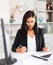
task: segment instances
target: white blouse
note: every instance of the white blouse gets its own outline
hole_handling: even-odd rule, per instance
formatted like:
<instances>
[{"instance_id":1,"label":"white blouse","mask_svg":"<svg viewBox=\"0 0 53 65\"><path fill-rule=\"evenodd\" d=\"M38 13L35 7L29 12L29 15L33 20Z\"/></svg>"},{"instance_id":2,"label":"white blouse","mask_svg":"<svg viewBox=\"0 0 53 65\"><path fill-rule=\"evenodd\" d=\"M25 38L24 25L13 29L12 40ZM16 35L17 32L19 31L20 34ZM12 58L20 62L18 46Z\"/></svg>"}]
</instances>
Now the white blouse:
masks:
<instances>
[{"instance_id":1,"label":"white blouse","mask_svg":"<svg viewBox=\"0 0 53 65\"><path fill-rule=\"evenodd\" d=\"M36 44L35 35L32 37L31 38L28 34L27 37L27 45L28 51L36 51Z\"/></svg>"}]
</instances>

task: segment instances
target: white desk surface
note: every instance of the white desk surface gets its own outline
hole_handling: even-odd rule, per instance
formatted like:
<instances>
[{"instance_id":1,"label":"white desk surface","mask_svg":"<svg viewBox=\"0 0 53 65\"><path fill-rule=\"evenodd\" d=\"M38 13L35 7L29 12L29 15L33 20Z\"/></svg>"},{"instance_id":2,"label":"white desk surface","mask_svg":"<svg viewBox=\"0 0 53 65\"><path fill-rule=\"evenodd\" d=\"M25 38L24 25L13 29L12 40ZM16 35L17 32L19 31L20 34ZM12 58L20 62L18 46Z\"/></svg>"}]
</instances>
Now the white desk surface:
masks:
<instances>
[{"instance_id":1,"label":"white desk surface","mask_svg":"<svg viewBox=\"0 0 53 65\"><path fill-rule=\"evenodd\" d=\"M30 52L22 53L15 53L13 52L11 53L12 57L17 59L17 62L12 65L51 65L50 64L48 64L48 61L47 61L33 57L30 55L34 54L34 52ZM43 52L36 52L37 57L39 54L40 56L48 53L47 51L47 53ZM50 52L49 51L49 53L50 53ZM52 65L53 65L53 64L51 64Z\"/></svg>"}]
</instances>

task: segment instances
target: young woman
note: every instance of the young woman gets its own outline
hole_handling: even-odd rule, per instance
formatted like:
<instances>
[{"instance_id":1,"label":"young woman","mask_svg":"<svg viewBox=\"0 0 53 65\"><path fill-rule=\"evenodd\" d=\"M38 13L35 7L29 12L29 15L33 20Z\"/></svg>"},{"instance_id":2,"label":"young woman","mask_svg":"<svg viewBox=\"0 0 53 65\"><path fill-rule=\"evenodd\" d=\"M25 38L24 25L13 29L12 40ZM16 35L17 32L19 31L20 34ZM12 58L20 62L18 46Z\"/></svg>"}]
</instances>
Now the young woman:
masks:
<instances>
[{"instance_id":1,"label":"young woman","mask_svg":"<svg viewBox=\"0 0 53 65\"><path fill-rule=\"evenodd\" d=\"M12 47L12 51L17 52L23 53L27 51L36 51L34 52L39 51L48 51L48 49L49 48L45 47L44 39L43 35L42 30L41 28L38 28L37 23L37 19L34 12L30 10L28 11L24 14L22 23L21 27L22 28L18 30L14 43Z\"/></svg>"}]
</instances>

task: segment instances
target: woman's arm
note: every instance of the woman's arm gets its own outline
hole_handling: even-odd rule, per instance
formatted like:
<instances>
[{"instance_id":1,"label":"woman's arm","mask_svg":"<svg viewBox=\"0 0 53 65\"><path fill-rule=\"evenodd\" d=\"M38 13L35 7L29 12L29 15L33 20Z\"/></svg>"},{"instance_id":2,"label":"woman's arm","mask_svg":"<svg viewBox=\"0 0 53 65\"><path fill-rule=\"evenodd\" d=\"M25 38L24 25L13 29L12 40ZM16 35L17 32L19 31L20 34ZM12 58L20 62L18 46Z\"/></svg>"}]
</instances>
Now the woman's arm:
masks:
<instances>
[{"instance_id":1,"label":"woman's arm","mask_svg":"<svg viewBox=\"0 0 53 65\"><path fill-rule=\"evenodd\" d=\"M21 36L21 31L19 29L18 31L15 38L14 43L12 46L12 51L20 53L22 53L26 52L27 48L26 50L26 46L22 46L21 42L20 44ZM20 46L21 44L21 48Z\"/></svg>"},{"instance_id":2,"label":"woman's arm","mask_svg":"<svg viewBox=\"0 0 53 65\"><path fill-rule=\"evenodd\" d=\"M20 35L20 30L18 30L18 31L15 38L14 42L12 46L12 51L16 52L16 47L17 49L19 45Z\"/></svg>"},{"instance_id":3,"label":"woman's arm","mask_svg":"<svg viewBox=\"0 0 53 65\"><path fill-rule=\"evenodd\" d=\"M42 38L42 42L41 47L42 45L42 51L49 51L49 48L46 47L45 44L44 36L42 30L41 32Z\"/></svg>"}]
</instances>

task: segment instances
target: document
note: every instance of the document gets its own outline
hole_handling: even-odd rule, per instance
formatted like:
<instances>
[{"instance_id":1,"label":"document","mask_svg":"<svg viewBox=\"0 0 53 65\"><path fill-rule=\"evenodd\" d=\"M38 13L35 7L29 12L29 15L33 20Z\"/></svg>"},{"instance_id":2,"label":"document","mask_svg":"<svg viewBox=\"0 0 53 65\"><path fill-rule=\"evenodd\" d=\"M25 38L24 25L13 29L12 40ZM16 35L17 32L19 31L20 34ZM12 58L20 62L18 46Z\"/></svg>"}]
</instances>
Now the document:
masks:
<instances>
[{"instance_id":1,"label":"document","mask_svg":"<svg viewBox=\"0 0 53 65\"><path fill-rule=\"evenodd\" d=\"M26 55L32 55L40 57L43 56L52 54L52 51L44 52L43 51L37 52L31 52L29 51L24 54Z\"/></svg>"},{"instance_id":2,"label":"document","mask_svg":"<svg viewBox=\"0 0 53 65\"><path fill-rule=\"evenodd\" d=\"M24 53L14 53L13 51L12 55L14 58L17 58L18 61L21 61L23 65L50 65L48 64L49 61L46 61L42 59L39 59L38 57L44 56L43 55L48 55L48 54L52 54L51 50L50 52L30 52L30 51ZM32 55L36 56L36 57L32 57ZM36 58L37 57L37 58Z\"/></svg>"},{"instance_id":3,"label":"document","mask_svg":"<svg viewBox=\"0 0 53 65\"><path fill-rule=\"evenodd\" d=\"M39 57L44 57L44 56L52 54L52 51L46 52L41 52L43 51L39 52L35 52L27 51L29 52L21 53L13 53L15 52L10 53L14 56L15 54L17 57L24 58L28 56L33 56L31 55Z\"/></svg>"},{"instance_id":4,"label":"document","mask_svg":"<svg viewBox=\"0 0 53 65\"><path fill-rule=\"evenodd\" d=\"M47 62L41 59L35 58L31 56L27 56L26 58L22 58L22 61L23 65L46 65Z\"/></svg>"}]
</instances>

